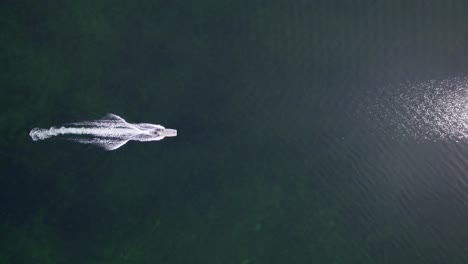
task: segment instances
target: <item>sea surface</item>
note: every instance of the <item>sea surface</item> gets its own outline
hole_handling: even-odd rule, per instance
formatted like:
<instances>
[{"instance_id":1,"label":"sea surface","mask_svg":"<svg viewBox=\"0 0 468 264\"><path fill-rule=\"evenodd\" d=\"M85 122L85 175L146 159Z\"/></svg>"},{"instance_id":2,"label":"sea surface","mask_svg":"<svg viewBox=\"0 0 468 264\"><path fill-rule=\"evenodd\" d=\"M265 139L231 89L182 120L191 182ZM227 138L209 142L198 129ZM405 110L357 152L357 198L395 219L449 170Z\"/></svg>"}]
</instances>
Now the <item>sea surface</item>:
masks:
<instances>
[{"instance_id":1,"label":"sea surface","mask_svg":"<svg viewBox=\"0 0 468 264\"><path fill-rule=\"evenodd\" d=\"M223 1L215 0L181 1L36 1L8 0L0 2L0 247L0 263L61 263L268 264L348 264L407 264L468 264L468 1L458 0L394 0L390 1L284 0ZM157 142L131 142L112 152L53 138L35 143L28 134L33 127L46 128L72 122L101 118L105 113L114 113L133 123L154 123L178 130L178 136Z\"/></svg>"}]
</instances>

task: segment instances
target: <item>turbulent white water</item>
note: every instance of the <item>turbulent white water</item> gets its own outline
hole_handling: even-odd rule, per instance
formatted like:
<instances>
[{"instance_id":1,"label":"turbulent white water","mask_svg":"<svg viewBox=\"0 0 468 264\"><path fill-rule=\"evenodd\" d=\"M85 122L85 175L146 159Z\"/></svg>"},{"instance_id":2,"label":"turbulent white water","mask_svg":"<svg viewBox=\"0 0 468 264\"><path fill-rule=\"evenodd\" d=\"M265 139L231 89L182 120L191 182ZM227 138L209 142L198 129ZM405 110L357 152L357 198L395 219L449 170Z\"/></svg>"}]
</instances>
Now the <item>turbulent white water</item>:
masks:
<instances>
[{"instance_id":1,"label":"turbulent white water","mask_svg":"<svg viewBox=\"0 0 468 264\"><path fill-rule=\"evenodd\" d=\"M29 134L34 141L42 140L56 136L62 136L67 139L80 143L88 144L92 144L107 150L114 150L122 146L130 140L146 142L147 141L157 141L167 137L173 137L177 135L177 131L173 129L167 129L160 125L150 124L146 123L134 124L126 122L123 118L113 114L106 114L102 119L72 123L59 127L52 127L48 129L36 128L32 129Z\"/></svg>"},{"instance_id":2,"label":"turbulent white water","mask_svg":"<svg viewBox=\"0 0 468 264\"><path fill-rule=\"evenodd\" d=\"M396 130L398 135L408 136L416 139L437 141L446 139L455 140L468 140L468 78L453 78L444 80L435 80L419 83L409 83L395 89L390 89L381 92L378 99L378 103L371 107L371 113L393 131Z\"/></svg>"}]
</instances>

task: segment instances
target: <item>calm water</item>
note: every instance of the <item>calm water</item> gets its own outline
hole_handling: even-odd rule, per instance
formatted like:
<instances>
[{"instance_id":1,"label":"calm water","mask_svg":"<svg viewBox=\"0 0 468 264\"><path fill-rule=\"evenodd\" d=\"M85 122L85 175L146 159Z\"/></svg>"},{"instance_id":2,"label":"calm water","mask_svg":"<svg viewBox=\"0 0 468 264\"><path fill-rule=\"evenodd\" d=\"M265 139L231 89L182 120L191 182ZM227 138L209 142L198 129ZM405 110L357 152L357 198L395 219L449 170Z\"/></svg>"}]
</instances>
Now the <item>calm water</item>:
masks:
<instances>
[{"instance_id":1,"label":"calm water","mask_svg":"<svg viewBox=\"0 0 468 264\"><path fill-rule=\"evenodd\" d=\"M468 263L468 60L467 1L264 1L175 1L71 1L58 3L42 1L3 1L0 5L0 52L2 67L0 75L0 263L232 263L237 264L282 263ZM132 122L158 123L178 130L178 137L147 143L132 142L110 153L89 146L53 139L34 143L28 136L29 129L100 117L110 111Z\"/></svg>"}]
</instances>

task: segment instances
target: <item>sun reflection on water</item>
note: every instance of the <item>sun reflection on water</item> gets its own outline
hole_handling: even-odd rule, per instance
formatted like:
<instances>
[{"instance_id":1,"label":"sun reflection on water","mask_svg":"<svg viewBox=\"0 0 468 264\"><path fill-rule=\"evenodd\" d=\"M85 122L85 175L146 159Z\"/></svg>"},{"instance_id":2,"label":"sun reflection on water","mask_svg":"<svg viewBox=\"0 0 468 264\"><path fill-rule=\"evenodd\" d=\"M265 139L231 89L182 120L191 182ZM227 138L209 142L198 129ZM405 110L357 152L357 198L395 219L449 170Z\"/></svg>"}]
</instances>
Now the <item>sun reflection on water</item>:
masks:
<instances>
[{"instance_id":1,"label":"sun reflection on water","mask_svg":"<svg viewBox=\"0 0 468 264\"><path fill-rule=\"evenodd\" d=\"M446 139L459 141L462 140L468 140L468 78L453 78L439 81L435 80L418 83L408 83L403 85L397 89L389 89L381 93L379 97L379 101L371 110L372 113L377 113L379 120L397 131L398 136L407 136L422 140L432 140L434 141Z\"/></svg>"}]
</instances>

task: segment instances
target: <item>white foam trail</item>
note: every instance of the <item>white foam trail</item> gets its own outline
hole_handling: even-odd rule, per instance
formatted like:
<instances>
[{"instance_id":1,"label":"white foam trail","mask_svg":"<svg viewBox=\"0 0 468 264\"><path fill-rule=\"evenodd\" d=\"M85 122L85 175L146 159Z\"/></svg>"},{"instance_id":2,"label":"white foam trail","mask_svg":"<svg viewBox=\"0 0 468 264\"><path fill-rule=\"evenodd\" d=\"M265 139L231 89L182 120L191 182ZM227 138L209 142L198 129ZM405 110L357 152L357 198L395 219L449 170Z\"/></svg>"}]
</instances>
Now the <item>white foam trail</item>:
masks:
<instances>
[{"instance_id":1,"label":"white foam trail","mask_svg":"<svg viewBox=\"0 0 468 264\"><path fill-rule=\"evenodd\" d=\"M379 101L371 110L381 122L384 122L400 134L422 140L463 140L468 141L468 78L454 78L444 80L433 80L425 82L413 84L406 84L398 88L389 90L381 93ZM394 91L398 91L396 95Z\"/></svg>"},{"instance_id":2,"label":"white foam trail","mask_svg":"<svg viewBox=\"0 0 468 264\"><path fill-rule=\"evenodd\" d=\"M167 129L161 125L149 124L148 123L134 124L126 122L123 118L113 114L106 114L103 118L96 120L73 123L59 127L52 127L48 129L36 128L32 129L29 134L34 141L42 140L56 136L62 136L76 142L95 145L103 148L107 150L115 150L131 140L140 141L157 141L167 137L172 137L177 135L177 131L172 129Z\"/></svg>"},{"instance_id":3,"label":"white foam trail","mask_svg":"<svg viewBox=\"0 0 468 264\"><path fill-rule=\"evenodd\" d=\"M86 127L78 128L62 127L58 128L52 127L48 129L43 129L35 128L30 131L30 135L34 141L46 139L54 136L63 135L89 135L101 137L109 137L116 138L123 137L128 135L132 135L133 133L138 132L144 133L144 131L140 131L136 129L108 128L99 127L93 128L84 128Z\"/></svg>"}]
</instances>

